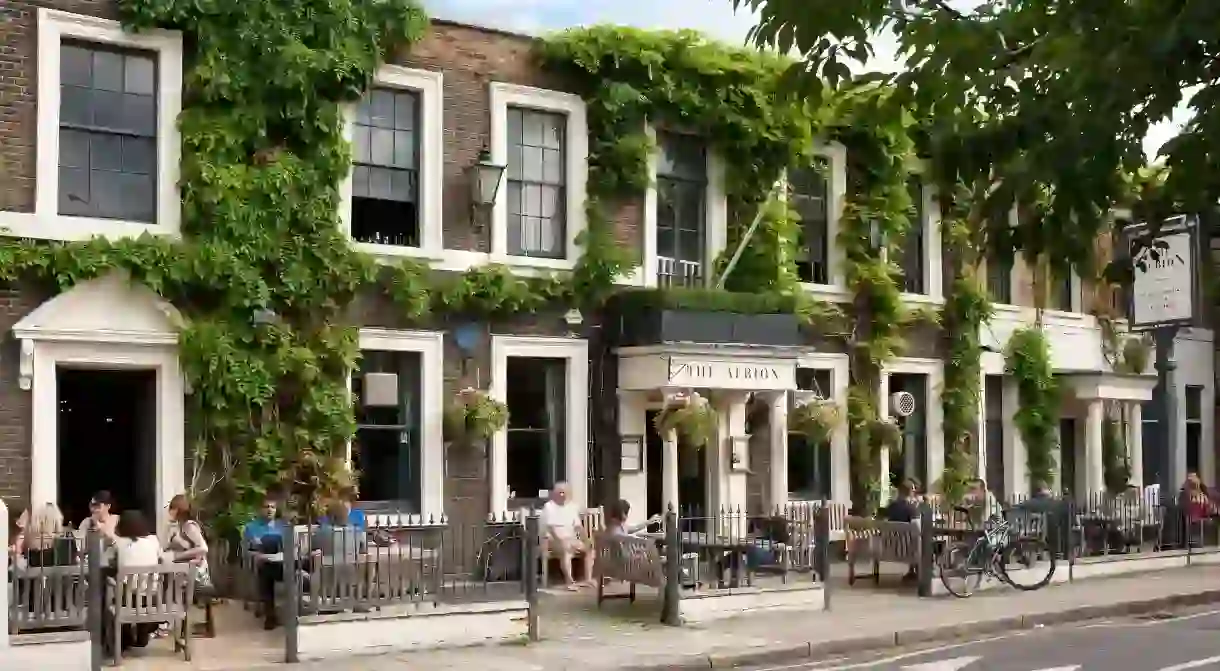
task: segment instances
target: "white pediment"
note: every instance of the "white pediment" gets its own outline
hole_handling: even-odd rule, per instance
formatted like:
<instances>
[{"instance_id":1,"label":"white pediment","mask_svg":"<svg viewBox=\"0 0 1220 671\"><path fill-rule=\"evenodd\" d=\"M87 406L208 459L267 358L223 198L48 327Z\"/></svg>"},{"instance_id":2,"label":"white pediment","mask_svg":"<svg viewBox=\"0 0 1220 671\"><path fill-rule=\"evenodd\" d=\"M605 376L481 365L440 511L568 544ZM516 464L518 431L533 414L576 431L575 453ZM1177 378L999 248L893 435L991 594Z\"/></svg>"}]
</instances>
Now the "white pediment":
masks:
<instances>
[{"instance_id":1,"label":"white pediment","mask_svg":"<svg viewBox=\"0 0 1220 671\"><path fill-rule=\"evenodd\" d=\"M81 283L44 303L13 326L12 331L19 340L36 340L146 344L176 344L178 337L180 318L175 308L146 286L130 280L124 272L114 272L100 278Z\"/></svg>"}]
</instances>

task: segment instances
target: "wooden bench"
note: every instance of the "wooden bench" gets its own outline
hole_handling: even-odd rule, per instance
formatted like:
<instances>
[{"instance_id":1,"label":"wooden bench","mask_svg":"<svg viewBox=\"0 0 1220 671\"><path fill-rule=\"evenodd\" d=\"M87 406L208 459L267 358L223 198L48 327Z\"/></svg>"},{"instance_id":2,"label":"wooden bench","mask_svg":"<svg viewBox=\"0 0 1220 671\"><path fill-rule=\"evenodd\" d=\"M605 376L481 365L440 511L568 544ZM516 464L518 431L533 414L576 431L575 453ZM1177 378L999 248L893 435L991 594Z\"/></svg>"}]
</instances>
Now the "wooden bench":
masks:
<instances>
[{"instance_id":1,"label":"wooden bench","mask_svg":"<svg viewBox=\"0 0 1220 671\"><path fill-rule=\"evenodd\" d=\"M87 568L83 561L64 566L42 567L14 567L9 588L9 631L14 634L35 630L53 628L83 628L86 622Z\"/></svg>"},{"instance_id":2,"label":"wooden bench","mask_svg":"<svg viewBox=\"0 0 1220 671\"><path fill-rule=\"evenodd\" d=\"M196 568L189 564L164 564L154 567L120 568L113 577L107 578L105 621L113 644L112 664L117 667L122 661L122 625L156 624L169 623L176 651L183 651L186 662L191 662L191 638L190 617Z\"/></svg>"},{"instance_id":3,"label":"wooden bench","mask_svg":"<svg viewBox=\"0 0 1220 671\"><path fill-rule=\"evenodd\" d=\"M605 529L605 515L602 507L588 508L580 514L580 520L581 540L587 544L596 561L597 553L597 539ZM540 519L539 557L540 567L541 587L545 589L549 584L549 574L548 567L550 559L559 559L559 554L552 551L548 530L543 525ZM574 561L584 555L584 553L578 553L573 557ZM593 576L585 576L587 580Z\"/></svg>"},{"instance_id":4,"label":"wooden bench","mask_svg":"<svg viewBox=\"0 0 1220 671\"><path fill-rule=\"evenodd\" d=\"M921 537L919 522L898 522L849 516L844 521L849 585L855 583L857 562L869 561L872 565L874 583L880 583L880 562L892 562L910 566L919 566L921 554Z\"/></svg>"},{"instance_id":5,"label":"wooden bench","mask_svg":"<svg viewBox=\"0 0 1220 671\"><path fill-rule=\"evenodd\" d=\"M597 601L599 608L604 600L614 598L627 598L634 604L637 584L653 587L664 594L665 578L664 564L655 540L651 538L601 533L595 545L595 556L594 570L598 585ZM628 583L629 589L628 594L606 594L605 587L609 580L616 580Z\"/></svg>"}]
</instances>

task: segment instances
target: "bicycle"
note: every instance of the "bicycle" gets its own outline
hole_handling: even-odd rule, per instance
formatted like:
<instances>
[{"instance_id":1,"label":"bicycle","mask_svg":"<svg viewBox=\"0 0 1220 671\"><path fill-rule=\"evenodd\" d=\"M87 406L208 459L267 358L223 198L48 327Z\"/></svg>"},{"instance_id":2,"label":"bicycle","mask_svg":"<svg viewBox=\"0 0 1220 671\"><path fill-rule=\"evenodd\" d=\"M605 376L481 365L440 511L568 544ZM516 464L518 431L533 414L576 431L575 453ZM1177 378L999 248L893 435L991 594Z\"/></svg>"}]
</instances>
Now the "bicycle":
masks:
<instances>
[{"instance_id":1,"label":"bicycle","mask_svg":"<svg viewBox=\"0 0 1220 671\"><path fill-rule=\"evenodd\" d=\"M1021 591L1035 591L1050 583L1056 567L1055 554L1039 533L1016 535L1008 521L999 515L993 515L983 523L982 535L973 541L959 540L948 545L942 553L939 568L941 580L948 592L958 598L968 598L980 586L983 577L996 578ZM1008 566L1015 561L1024 568L1017 574L1023 578L1027 575L1036 575L1035 569L1045 563L1047 572L1033 583L1023 583L1015 579ZM951 582L951 577L963 577L964 589L958 589ZM1031 518L1044 520L1044 516L1035 513ZM954 508L966 514L965 508Z\"/></svg>"}]
</instances>

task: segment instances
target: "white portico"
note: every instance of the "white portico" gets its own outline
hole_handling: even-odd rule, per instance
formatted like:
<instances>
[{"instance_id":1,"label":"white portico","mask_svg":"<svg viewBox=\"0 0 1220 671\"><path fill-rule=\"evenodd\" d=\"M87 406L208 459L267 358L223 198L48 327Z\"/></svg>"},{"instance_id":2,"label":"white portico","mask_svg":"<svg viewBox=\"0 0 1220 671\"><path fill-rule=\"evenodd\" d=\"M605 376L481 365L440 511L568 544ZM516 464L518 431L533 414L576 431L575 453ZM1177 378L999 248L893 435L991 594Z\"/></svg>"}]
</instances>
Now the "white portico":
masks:
<instances>
[{"instance_id":1,"label":"white portico","mask_svg":"<svg viewBox=\"0 0 1220 671\"><path fill-rule=\"evenodd\" d=\"M801 348L729 345L668 344L652 346L623 347L619 349L619 429L622 445L619 485L620 496L631 503L631 518L640 519L669 506L698 507L706 511L725 506L745 508L750 460L747 412L749 401L766 402L768 426L785 428L769 432L770 476L768 486L772 503L781 503L787 496L787 416L790 392L797 388L796 374ZM667 399L694 392L708 398L719 418L716 438L700 458L695 449L679 448L680 439L673 431L659 437L651 423L652 412L663 409ZM680 479L702 483L702 493L691 497L688 486L686 500L680 494Z\"/></svg>"}]
</instances>

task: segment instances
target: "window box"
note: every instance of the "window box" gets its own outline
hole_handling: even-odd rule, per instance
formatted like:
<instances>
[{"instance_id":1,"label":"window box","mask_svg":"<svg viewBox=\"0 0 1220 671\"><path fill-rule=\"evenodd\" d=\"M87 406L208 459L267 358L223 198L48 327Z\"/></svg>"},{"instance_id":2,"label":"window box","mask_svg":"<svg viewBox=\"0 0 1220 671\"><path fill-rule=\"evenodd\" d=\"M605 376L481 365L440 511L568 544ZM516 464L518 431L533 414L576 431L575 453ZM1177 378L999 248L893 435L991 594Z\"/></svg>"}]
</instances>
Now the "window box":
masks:
<instances>
[{"instance_id":1,"label":"window box","mask_svg":"<svg viewBox=\"0 0 1220 671\"><path fill-rule=\"evenodd\" d=\"M780 346L797 346L804 343L798 318L786 301L758 295L694 290L648 290L627 292L615 298L610 307L612 329L619 346L641 346L666 343L683 342L715 344L746 344Z\"/></svg>"}]
</instances>

